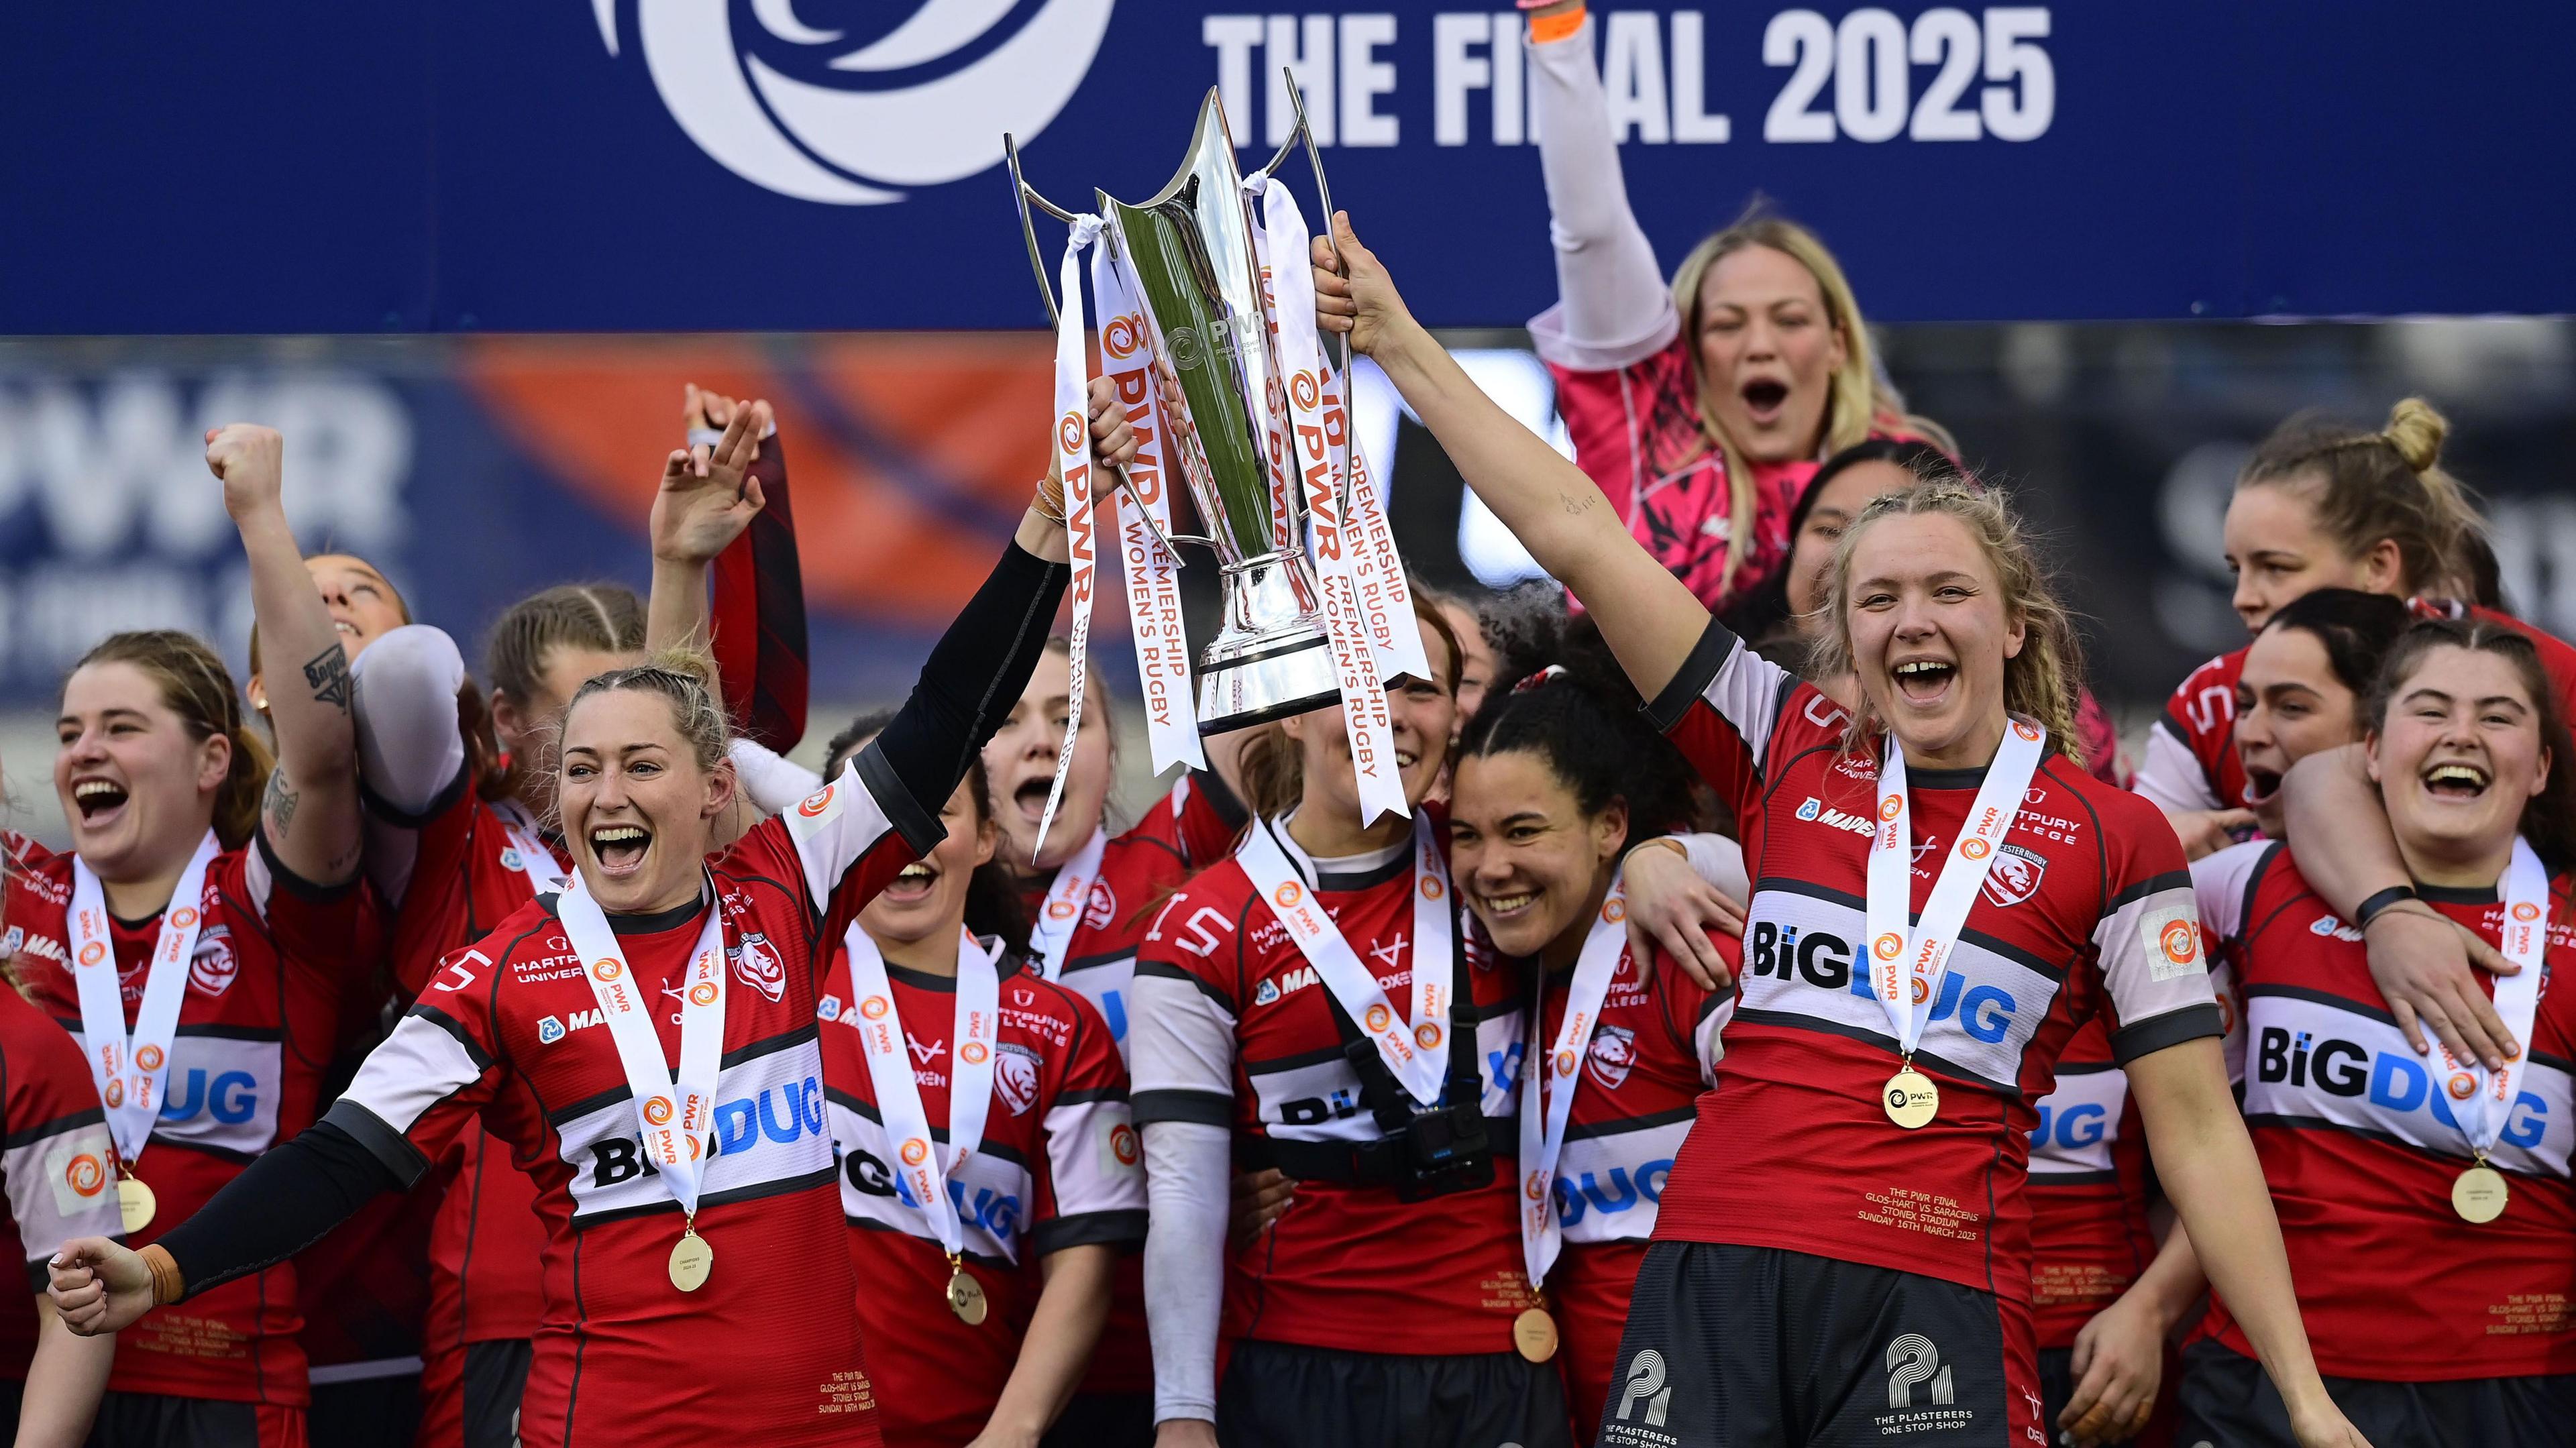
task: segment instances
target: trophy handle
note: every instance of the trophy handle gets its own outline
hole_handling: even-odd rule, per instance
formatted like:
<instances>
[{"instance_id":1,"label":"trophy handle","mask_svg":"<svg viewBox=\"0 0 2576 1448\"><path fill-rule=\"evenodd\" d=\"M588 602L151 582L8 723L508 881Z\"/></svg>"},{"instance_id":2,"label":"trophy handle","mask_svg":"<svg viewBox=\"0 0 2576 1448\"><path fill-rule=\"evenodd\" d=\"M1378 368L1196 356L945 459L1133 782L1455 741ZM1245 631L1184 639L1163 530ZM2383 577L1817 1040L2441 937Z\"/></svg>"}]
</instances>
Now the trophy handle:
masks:
<instances>
[{"instance_id":1,"label":"trophy handle","mask_svg":"<svg viewBox=\"0 0 2576 1448\"><path fill-rule=\"evenodd\" d=\"M1293 129L1269 162L1254 174L1272 178L1301 141L1305 146L1318 192L1327 243L1333 255L1335 271L1347 278L1348 270L1332 228L1333 208L1328 182L1293 67L1281 66L1294 116ZM1356 453L1356 379L1349 333L1338 334L1338 369L1344 382L1345 436L1342 463L1342 507L1347 515L1353 463Z\"/></svg>"},{"instance_id":2,"label":"trophy handle","mask_svg":"<svg viewBox=\"0 0 2576 1448\"><path fill-rule=\"evenodd\" d=\"M1003 138L1007 164L1027 250L1051 327L1057 323L1060 315L1057 301L1048 280L1043 255L1035 231L1031 206L1071 225L1076 219L1075 215L1045 198L1024 180L1014 136L1006 132ZM1167 534L1138 496L1124 466L1113 466L1108 470L1114 485L1127 492L1140 520L1162 546L1165 553L1179 569L1187 566L1174 543L1182 540L1214 546L1213 539ZM1100 244L1108 244L1110 235L1104 235Z\"/></svg>"}]
</instances>

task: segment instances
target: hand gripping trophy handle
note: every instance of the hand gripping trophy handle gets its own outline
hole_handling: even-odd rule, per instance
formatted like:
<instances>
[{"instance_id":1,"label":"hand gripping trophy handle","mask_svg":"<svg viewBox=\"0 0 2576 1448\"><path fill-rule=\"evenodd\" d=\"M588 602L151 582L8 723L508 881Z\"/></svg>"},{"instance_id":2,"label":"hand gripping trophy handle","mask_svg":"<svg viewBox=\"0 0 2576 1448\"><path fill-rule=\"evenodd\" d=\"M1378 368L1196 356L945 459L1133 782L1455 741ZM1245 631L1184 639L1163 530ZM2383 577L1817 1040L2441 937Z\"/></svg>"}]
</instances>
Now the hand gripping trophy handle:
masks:
<instances>
[{"instance_id":1,"label":"hand gripping trophy handle","mask_svg":"<svg viewBox=\"0 0 2576 1448\"><path fill-rule=\"evenodd\" d=\"M1247 198L1219 96L1212 88L1202 106L1188 153L1169 185L1147 202L1130 204L1096 192L1106 258L1137 306L1161 428L1161 476L1184 479L1203 526L1202 534L1163 533L1165 543L1188 542L1209 547L1220 559L1222 608L1218 632L1199 652L1195 681L1199 733L1210 736L1329 706L1341 697L1312 563L1306 555L1303 498L1271 444L1285 426L1275 409L1286 393L1253 243L1259 223ZM1047 200L1025 181L1015 144L1006 136L1005 149L1025 240L1050 316L1057 310L1034 225L1033 208L1071 223L1076 214ZM1270 177L1299 143L1305 144L1329 218L1322 166L1292 77L1297 127L1259 176ZM1351 433L1342 439L1343 494L1349 489ZM1309 257L1270 257L1272 266L1305 266ZM1350 362L1346 340L1339 359L1346 379ZM1117 482L1135 496L1134 482L1122 475Z\"/></svg>"}]
</instances>

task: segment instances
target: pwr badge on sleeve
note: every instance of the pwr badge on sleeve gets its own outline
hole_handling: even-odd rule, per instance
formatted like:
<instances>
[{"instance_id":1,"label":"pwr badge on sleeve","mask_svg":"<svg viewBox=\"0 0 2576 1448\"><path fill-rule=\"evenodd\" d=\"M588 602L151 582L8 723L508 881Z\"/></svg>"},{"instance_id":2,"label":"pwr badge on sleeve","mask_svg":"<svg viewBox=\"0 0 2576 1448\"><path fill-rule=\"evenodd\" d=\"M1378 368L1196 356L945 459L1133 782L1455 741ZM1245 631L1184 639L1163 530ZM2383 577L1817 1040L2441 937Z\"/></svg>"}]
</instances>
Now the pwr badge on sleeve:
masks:
<instances>
[{"instance_id":1,"label":"pwr badge on sleeve","mask_svg":"<svg viewBox=\"0 0 2576 1448\"><path fill-rule=\"evenodd\" d=\"M2196 913L2190 909L2167 906L2145 912L2139 920L2143 951L2151 979L2160 982L2206 971Z\"/></svg>"}]
</instances>

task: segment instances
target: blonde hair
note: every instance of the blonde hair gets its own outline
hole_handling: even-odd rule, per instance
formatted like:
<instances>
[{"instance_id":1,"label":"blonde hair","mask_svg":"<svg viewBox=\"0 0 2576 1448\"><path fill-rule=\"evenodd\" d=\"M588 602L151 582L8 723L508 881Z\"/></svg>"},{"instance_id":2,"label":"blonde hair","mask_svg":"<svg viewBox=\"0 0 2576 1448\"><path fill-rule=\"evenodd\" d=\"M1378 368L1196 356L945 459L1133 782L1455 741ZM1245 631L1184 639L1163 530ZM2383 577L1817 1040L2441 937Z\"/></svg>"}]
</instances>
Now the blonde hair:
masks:
<instances>
[{"instance_id":1,"label":"blonde hair","mask_svg":"<svg viewBox=\"0 0 2576 1448\"><path fill-rule=\"evenodd\" d=\"M1718 603L1725 603L1738 561L1749 551L1757 506L1754 479L1739 444L1725 435L1697 342L1704 322L1700 294L1708 271L1726 257L1754 246L1775 250L1798 262L1816 281L1831 328L1844 340L1845 360L1831 375L1820 452L1829 455L1864 441L1876 426L1899 429L1931 441L1946 453L1956 454L1956 443L1935 422L1905 414L1901 400L1884 381L1857 300L1838 262L1822 241L1806 228L1769 212L1759 197L1734 223L1702 240L1679 264L1672 279L1673 296L1686 338L1702 445L1718 459L1728 481L1729 562Z\"/></svg>"},{"instance_id":2,"label":"blonde hair","mask_svg":"<svg viewBox=\"0 0 2576 1448\"><path fill-rule=\"evenodd\" d=\"M1997 494L1954 480L1933 480L1872 499L1843 534L1828 565L1827 592L1833 611L1833 627L1816 642L1820 672L1826 676L1855 670L1848 599L1852 559L1859 539L1872 526L1889 517L1939 515L1956 519L1975 540L1997 578L2007 620L2022 625L2026 635L2020 652L2004 662L2004 702L2007 711L2043 725L2066 751L2073 752L2079 684L2082 671L2081 646L2070 614L2059 602L2016 517ZM1846 740L1850 747L1862 746L1871 727L1883 728L1864 691Z\"/></svg>"},{"instance_id":3,"label":"blonde hair","mask_svg":"<svg viewBox=\"0 0 2576 1448\"><path fill-rule=\"evenodd\" d=\"M1303 758L1300 747L1277 722L1258 727L1238 754L1237 773L1243 784L1245 801L1257 818L1276 818L1296 806L1303 794ZM1414 617L1422 624L1431 628L1447 658L1447 676L1433 680L1454 697L1464 655L1460 640L1438 605L1443 597L1416 582L1411 584ZM1440 661L1427 659L1437 671Z\"/></svg>"},{"instance_id":4,"label":"blonde hair","mask_svg":"<svg viewBox=\"0 0 2576 1448\"><path fill-rule=\"evenodd\" d=\"M732 731L717 696L715 660L704 649L684 647L659 651L640 664L594 676L578 688L564 710L566 721L581 702L594 695L612 691L636 691L659 695L670 705L675 729L701 771L713 771L726 761Z\"/></svg>"},{"instance_id":5,"label":"blonde hair","mask_svg":"<svg viewBox=\"0 0 2576 1448\"><path fill-rule=\"evenodd\" d=\"M2405 592L2419 592L2451 577L2458 569L2466 542L2484 535L2484 523L2471 492L2440 465L2440 450L2449 428L2447 420L2423 398L2407 397L2395 403L2382 430L2368 431L2305 414L2287 420L2259 445L2241 474L2236 487L2289 484L2320 478L2313 505L2319 528L2356 559L2387 540L2399 547Z\"/></svg>"}]
</instances>

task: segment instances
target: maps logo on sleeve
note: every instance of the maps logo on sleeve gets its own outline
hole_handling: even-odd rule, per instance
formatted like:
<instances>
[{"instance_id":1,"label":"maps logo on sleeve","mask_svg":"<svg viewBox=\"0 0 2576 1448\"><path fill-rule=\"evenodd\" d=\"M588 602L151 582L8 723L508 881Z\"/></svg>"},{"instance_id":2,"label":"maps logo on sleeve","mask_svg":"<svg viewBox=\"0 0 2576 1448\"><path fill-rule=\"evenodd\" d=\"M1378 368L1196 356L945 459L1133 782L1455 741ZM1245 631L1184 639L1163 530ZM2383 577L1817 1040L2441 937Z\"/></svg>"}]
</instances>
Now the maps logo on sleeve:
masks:
<instances>
[{"instance_id":1,"label":"maps logo on sleeve","mask_svg":"<svg viewBox=\"0 0 2576 1448\"><path fill-rule=\"evenodd\" d=\"M621 57L623 39L636 41L660 97L678 125L705 153L745 180L797 199L836 205L888 204L906 199L902 188L955 182L1002 163L1005 131L1025 145L1055 119L1092 68L1115 0L914 0L907 15L872 37L806 23L795 0L749 0L753 27L738 30L729 0L634 0L632 24L621 33L619 0L592 0L595 22L610 57Z\"/></svg>"}]
</instances>

